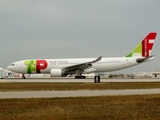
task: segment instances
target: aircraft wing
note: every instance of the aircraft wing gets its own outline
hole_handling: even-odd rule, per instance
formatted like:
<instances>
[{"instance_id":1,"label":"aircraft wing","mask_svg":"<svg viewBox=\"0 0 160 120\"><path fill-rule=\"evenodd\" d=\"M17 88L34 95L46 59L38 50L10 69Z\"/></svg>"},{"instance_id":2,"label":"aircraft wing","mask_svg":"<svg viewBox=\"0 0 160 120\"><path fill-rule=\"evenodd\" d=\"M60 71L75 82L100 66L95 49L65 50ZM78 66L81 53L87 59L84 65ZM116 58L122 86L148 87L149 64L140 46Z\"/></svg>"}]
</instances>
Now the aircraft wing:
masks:
<instances>
[{"instance_id":1,"label":"aircraft wing","mask_svg":"<svg viewBox=\"0 0 160 120\"><path fill-rule=\"evenodd\" d=\"M84 70L92 66L92 64L101 60L102 56L101 56L96 59L92 61L87 62L74 65L67 67L63 68L63 70L67 73L73 73L73 71L78 73L82 73Z\"/></svg>"}]
</instances>

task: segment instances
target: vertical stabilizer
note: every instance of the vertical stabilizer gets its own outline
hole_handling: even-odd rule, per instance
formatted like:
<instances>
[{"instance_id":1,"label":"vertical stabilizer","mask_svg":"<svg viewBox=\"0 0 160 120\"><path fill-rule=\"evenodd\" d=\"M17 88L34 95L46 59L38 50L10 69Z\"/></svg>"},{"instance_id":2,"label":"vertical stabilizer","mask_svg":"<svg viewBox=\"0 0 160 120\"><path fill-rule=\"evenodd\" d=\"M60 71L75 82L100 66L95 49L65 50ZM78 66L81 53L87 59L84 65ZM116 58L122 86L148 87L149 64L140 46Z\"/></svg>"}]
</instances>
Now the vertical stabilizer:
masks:
<instances>
[{"instance_id":1,"label":"vertical stabilizer","mask_svg":"<svg viewBox=\"0 0 160 120\"><path fill-rule=\"evenodd\" d=\"M138 46L137 44L137 47L129 54L124 57L128 57L139 56L144 57L149 57L151 53L151 51L153 47L154 43L157 33L155 32L150 32L141 42Z\"/></svg>"}]
</instances>

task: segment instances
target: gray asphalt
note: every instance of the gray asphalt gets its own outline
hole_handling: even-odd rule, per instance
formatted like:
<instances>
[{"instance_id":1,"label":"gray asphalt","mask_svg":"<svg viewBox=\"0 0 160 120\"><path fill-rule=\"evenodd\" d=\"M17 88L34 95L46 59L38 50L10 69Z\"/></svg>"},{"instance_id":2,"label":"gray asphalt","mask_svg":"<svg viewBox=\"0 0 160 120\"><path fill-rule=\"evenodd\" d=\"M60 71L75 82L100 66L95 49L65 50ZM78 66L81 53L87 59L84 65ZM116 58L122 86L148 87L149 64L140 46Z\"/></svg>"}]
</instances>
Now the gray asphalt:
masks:
<instances>
[{"instance_id":1,"label":"gray asphalt","mask_svg":"<svg viewBox=\"0 0 160 120\"><path fill-rule=\"evenodd\" d=\"M160 94L160 89L128 89L126 90L85 90L69 91L31 91L15 92L0 92L0 96L1 100L3 98L47 98L64 97L74 97L91 96L107 96L124 95L137 95L154 94Z\"/></svg>"},{"instance_id":2,"label":"gray asphalt","mask_svg":"<svg viewBox=\"0 0 160 120\"><path fill-rule=\"evenodd\" d=\"M160 94L160 89L128 89L126 90L85 90L67 91L28 91L12 92L0 92L0 97L1 99L6 98L47 98L64 97L74 97L91 96L106 96L123 95L137 95L154 94ZM0 83L11 82L93 82L93 79L24 79L26 80L20 79L2 79L4 80L0 80ZM101 82L160 82L160 79L101 79Z\"/></svg>"},{"instance_id":3,"label":"gray asphalt","mask_svg":"<svg viewBox=\"0 0 160 120\"><path fill-rule=\"evenodd\" d=\"M91 79L81 79L65 78L57 78L53 79L55 78L49 79L42 78L40 79L34 79L28 78L30 79L4 79L0 80L0 83L9 82L92 82L95 80ZM101 82L160 82L160 79L156 79L152 78L154 79L101 79Z\"/></svg>"}]
</instances>

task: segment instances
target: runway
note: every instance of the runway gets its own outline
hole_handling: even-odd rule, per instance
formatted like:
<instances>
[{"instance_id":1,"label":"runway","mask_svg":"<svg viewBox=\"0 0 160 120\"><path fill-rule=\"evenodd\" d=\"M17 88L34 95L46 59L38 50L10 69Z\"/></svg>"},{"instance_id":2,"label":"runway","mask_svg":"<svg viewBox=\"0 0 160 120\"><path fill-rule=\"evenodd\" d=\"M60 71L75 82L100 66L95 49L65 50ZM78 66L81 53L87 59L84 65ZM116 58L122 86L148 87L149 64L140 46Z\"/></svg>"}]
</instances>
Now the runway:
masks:
<instances>
[{"instance_id":1,"label":"runway","mask_svg":"<svg viewBox=\"0 0 160 120\"><path fill-rule=\"evenodd\" d=\"M0 96L1 100L3 98L48 98L65 97L74 97L91 96L107 96L124 95L136 95L153 94L160 94L160 89L129 89L127 90L85 90L69 91L31 91L15 92L0 92Z\"/></svg>"},{"instance_id":2,"label":"runway","mask_svg":"<svg viewBox=\"0 0 160 120\"><path fill-rule=\"evenodd\" d=\"M7 98L47 98L64 97L74 97L91 96L106 96L123 95L136 95L153 94L160 94L160 89L158 88L154 89L135 89L117 90L83 90L65 91L29 91L11 92L0 92L0 99ZM6 79L0 80L0 83L4 83L21 82L67 82L93 82L93 79L65 79L61 78L59 79L22 79ZM160 79L101 79L101 82L160 82Z\"/></svg>"},{"instance_id":3,"label":"runway","mask_svg":"<svg viewBox=\"0 0 160 120\"><path fill-rule=\"evenodd\" d=\"M94 80L92 79L81 79L65 78L54 78L56 79L52 78L48 79L44 78L41 78L37 79L39 78L31 79L33 78L25 79L17 79L13 78L15 79L4 79L0 80L0 83L7 82L74 82L72 83L77 82L92 82L93 84ZM160 82L160 79L101 79L101 82Z\"/></svg>"}]
</instances>

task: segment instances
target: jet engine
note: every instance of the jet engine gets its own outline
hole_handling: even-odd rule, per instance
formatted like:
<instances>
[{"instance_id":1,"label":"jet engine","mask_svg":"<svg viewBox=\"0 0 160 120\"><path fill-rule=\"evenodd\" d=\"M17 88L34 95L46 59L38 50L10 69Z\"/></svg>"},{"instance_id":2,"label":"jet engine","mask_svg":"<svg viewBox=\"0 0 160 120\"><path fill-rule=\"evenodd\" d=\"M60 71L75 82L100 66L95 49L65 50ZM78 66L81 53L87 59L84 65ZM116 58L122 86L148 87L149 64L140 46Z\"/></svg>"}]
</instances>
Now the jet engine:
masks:
<instances>
[{"instance_id":1,"label":"jet engine","mask_svg":"<svg viewBox=\"0 0 160 120\"><path fill-rule=\"evenodd\" d=\"M63 75L63 73L62 69L51 69L51 76L54 77L62 77Z\"/></svg>"}]
</instances>

